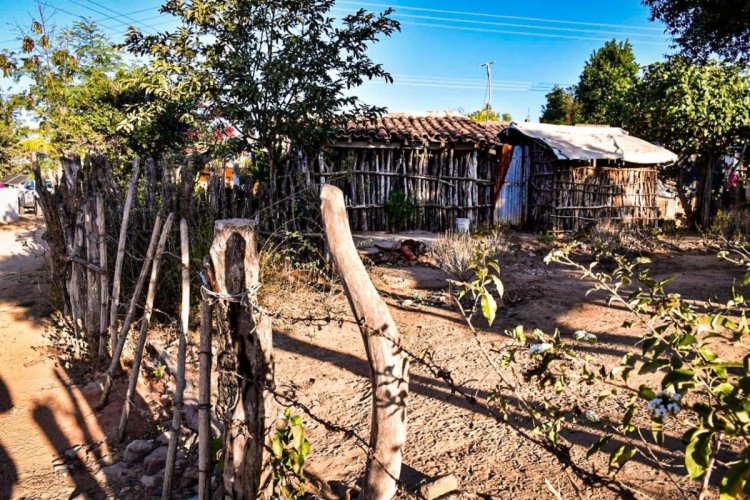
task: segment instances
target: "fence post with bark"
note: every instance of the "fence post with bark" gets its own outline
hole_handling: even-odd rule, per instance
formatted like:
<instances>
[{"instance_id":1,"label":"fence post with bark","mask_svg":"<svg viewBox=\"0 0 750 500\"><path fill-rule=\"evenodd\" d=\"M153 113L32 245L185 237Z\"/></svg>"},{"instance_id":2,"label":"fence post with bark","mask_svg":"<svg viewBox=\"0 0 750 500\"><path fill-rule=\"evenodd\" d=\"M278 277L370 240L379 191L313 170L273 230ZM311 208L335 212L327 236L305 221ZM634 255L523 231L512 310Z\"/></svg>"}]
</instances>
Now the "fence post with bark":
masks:
<instances>
[{"instance_id":1,"label":"fence post with bark","mask_svg":"<svg viewBox=\"0 0 750 500\"><path fill-rule=\"evenodd\" d=\"M342 191L332 185L323 185L321 193L321 207L326 237L333 261L363 338L369 366L373 398L370 441L371 454L368 459L361 499L389 499L395 496L402 463L402 452L406 437L406 399L408 395L408 358L400 347L399 332L386 304L380 296L370 279L353 242Z\"/></svg>"},{"instance_id":2,"label":"fence post with bark","mask_svg":"<svg viewBox=\"0 0 750 500\"><path fill-rule=\"evenodd\" d=\"M259 281L259 265L255 222L247 219L226 219L216 221L213 241L210 254L215 283L208 294L215 299L222 346L217 362L219 373L219 405L224 414L224 481L225 495L234 498L270 498L272 485L270 461L270 438L267 434L275 420L273 393L274 383L274 368L270 319L262 314L255 305Z\"/></svg>"}]
</instances>

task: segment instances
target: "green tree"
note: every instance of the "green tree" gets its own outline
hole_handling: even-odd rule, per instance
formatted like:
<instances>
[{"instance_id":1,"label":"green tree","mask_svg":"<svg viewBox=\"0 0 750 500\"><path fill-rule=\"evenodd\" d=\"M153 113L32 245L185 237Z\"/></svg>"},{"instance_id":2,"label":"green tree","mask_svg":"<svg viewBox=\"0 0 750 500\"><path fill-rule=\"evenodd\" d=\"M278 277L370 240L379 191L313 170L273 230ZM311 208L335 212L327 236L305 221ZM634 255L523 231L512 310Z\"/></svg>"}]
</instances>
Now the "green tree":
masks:
<instances>
[{"instance_id":1,"label":"green tree","mask_svg":"<svg viewBox=\"0 0 750 500\"><path fill-rule=\"evenodd\" d=\"M512 116L508 113L499 113L493 110L491 106L475 111L469 114L468 117L473 121L480 124L484 124L488 121L499 121L508 122L512 121Z\"/></svg>"},{"instance_id":2,"label":"green tree","mask_svg":"<svg viewBox=\"0 0 750 500\"><path fill-rule=\"evenodd\" d=\"M715 53L729 61L746 63L750 62L750 4L745 0L725 0L718 2L711 0L643 0L644 4L651 8L652 19L664 22L667 26L668 30L683 49L685 55L705 61Z\"/></svg>"},{"instance_id":3,"label":"green tree","mask_svg":"<svg viewBox=\"0 0 750 500\"><path fill-rule=\"evenodd\" d=\"M627 41L619 42L614 40L606 42L604 46L594 52L586 63L576 88L576 99L580 104L582 120L589 123L607 124L613 126L621 126L626 120L628 113L628 96L631 90L638 82L639 66L635 59L631 44Z\"/></svg>"},{"instance_id":4,"label":"green tree","mask_svg":"<svg viewBox=\"0 0 750 500\"><path fill-rule=\"evenodd\" d=\"M473 121L480 124L484 124L488 121L499 121L501 118L500 114L493 110L491 106L485 106L487 107L474 111L467 116Z\"/></svg>"},{"instance_id":5,"label":"green tree","mask_svg":"<svg viewBox=\"0 0 750 500\"><path fill-rule=\"evenodd\" d=\"M684 190L682 168L696 159L704 166L704 173L699 185L698 194L702 223L707 226L710 218L711 178L715 164L735 141L738 127L750 124L750 82L742 67L714 61L706 64L696 65L687 57L676 56L647 67L642 80L632 93L633 113L629 121L629 129L634 133L660 143L673 151L679 156L678 167L673 173L686 214L693 218L693 212Z\"/></svg>"},{"instance_id":6,"label":"green tree","mask_svg":"<svg viewBox=\"0 0 750 500\"><path fill-rule=\"evenodd\" d=\"M385 110L367 106L351 91L366 80L377 79L392 80L389 74L367 54L370 45L399 29L399 24L391 18L391 8L379 14L360 10L337 20L330 14L335 0L229 0L222 2L188 2L169 0L162 8L162 12L177 17L183 24L173 32L147 36L135 30L130 31L125 43L133 53L150 56L152 63L150 73L161 78L166 92L199 100L202 105L189 115L182 115L183 120L209 123L220 129L231 124L238 132L235 147L246 148L249 141L264 150L268 157L271 201L275 200L280 168L285 168L281 158L283 146L289 142L314 153L331 139L338 125L357 115L373 116Z\"/></svg>"},{"instance_id":7,"label":"green tree","mask_svg":"<svg viewBox=\"0 0 750 500\"><path fill-rule=\"evenodd\" d=\"M15 131L11 125L4 121L0 120L0 177L9 173L12 171L11 162L17 157L18 151L18 139Z\"/></svg>"},{"instance_id":8,"label":"green tree","mask_svg":"<svg viewBox=\"0 0 750 500\"><path fill-rule=\"evenodd\" d=\"M107 154L111 157L124 159L134 155L157 155L169 148L180 147L191 126L174 121L175 103L152 93L142 69L124 64L121 50L104 35L93 21L80 20L58 33L40 6L37 16L32 20L29 32L23 35L20 49L0 54L0 68L5 76L11 77L18 83L30 82L27 88L13 95L8 101L7 109L10 116L25 108L38 122L38 131L53 149L54 154L83 154L94 152ZM158 101L160 113L151 113L146 120L137 114L144 105Z\"/></svg>"},{"instance_id":9,"label":"green tree","mask_svg":"<svg viewBox=\"0 0 750 500\"><path fill-rule=\"evenodd\" d=\"M546 123L562 125L573 125L580 121L580 106L575 97L575 92L573 88L565 89L559 86L554 86L552 90L545 96L547 101L542 108L541 122Z\"/></svg>"}]
</instances>

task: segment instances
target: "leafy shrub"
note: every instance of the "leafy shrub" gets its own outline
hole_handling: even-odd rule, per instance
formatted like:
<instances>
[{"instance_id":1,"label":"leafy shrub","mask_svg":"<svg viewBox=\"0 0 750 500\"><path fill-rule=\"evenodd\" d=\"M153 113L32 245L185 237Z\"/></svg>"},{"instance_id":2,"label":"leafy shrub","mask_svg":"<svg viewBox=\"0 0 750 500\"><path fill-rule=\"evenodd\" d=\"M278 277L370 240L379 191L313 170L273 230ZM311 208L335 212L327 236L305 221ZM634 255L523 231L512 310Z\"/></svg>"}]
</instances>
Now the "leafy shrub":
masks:
<instances>
[{"instance_id":1,"label":"leafy shrub","mask_svg":"<svg viewBox=\"0 0 750 500\"><path fill-rule=\"evenodd\" d=\"M416 210L416 206L406 193L400 190L395 190L390 193L385 205L385 210L391 230L395 232L405 230L408 226Z\"/></svg>"}]
</instances>

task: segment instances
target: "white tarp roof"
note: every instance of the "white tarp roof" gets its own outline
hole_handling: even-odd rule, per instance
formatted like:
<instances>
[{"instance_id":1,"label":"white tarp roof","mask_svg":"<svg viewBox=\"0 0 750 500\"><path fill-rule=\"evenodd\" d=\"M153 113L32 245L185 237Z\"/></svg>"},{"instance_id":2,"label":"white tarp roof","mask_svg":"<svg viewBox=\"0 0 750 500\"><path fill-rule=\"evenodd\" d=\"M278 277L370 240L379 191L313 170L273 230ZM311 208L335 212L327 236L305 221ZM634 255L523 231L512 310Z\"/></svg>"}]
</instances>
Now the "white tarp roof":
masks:
<instances>
[{"instance_id":1,"label":"white tarp roof","mask_svg":"<svg viewBox=\"0 0 750 500\"><path fill-rule=\"evenodd\" d=\"M570 126L524 122L511 124L508 129L515 129L528 137L540 140L553 150L559 160L592 160L596 159L619 160L630 163L641 164L656 164L671 163L677 161L677 156L669 150L629 135L627 131L620 128L600 126Z\"/></svg>"}]
</instances>

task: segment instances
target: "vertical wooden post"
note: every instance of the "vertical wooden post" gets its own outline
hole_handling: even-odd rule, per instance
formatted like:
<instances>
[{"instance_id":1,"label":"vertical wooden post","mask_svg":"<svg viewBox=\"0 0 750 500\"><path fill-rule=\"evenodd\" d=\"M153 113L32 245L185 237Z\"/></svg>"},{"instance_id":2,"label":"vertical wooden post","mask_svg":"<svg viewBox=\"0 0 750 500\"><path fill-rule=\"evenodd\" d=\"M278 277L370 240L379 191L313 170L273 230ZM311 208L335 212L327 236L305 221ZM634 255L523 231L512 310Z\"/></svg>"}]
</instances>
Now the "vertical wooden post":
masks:
<instances>
[{"instance_id":1,"label":"vertical wooden post","mask_svg":"<svg viewBox=\"0 0 750 500\"><path fill-rule=\"evenodd\" d=\"M138 177L139 173L139 163L137 159L133 161L132 174L129 184L124 207L119 235L112 288L109 325L110 339L110 349L113 354L116 349L117 341L117 318L119 306L122 270L123 266L126 240L130 214Z\"/></svg>"},{"instance_id":2,"label":"vertical wooden post","mask_svg":"<svg viewBox=\"0 0 750 500\"><path fill-rule=\"evenodd\" d=\"M233 366L221 368L237 375L220 378L220 383L231 382L236 388L237 398L229 403L224 416L224 484L226 497L247 499L269 498L271 493L270 436L266 436L266 430L271 429L275 418L273 397L274 371L270 320L254 309L255 296L259 283L259 267L255 221L243 219L216 220L213 242L210 251L220 303L220 314L226 314ZM220 393L227 392L220 387Z\"/></svg>"},{"instance_id":3,"label":"vertical wooden post","mask_svg":"<svg viewBox=\"0 0 750 500\"><path fill-rule=\"evenodd\" d=\"M172 433L170 437L165 468L165 476L162 495L162 500L171 498L173 486L173 479L177 448L179 440L183 414L183 396L185 385L185 372L186 350L190 311L190 281L188 223L183 217L180 221L181 260L181 293L181 317L177 361L176 385L174 397L172 425Z\"/></svg>"},{"instance_id":4,"label":"vertical wooden post","mask_svg":"<svg viewBox=\"0 0 750 500\"><path fill-rule=\"evenodd\" d=\"M100 192L96 194L96 223L98 235L99 253L99 265L102 271L99 277L100 281L99 328L99 342L98 355L99 359L103 359L107 352L107 343L109 295L108 266L108 258L105 221L105 211L103 197Z\"/></svg>"},{"instance_id":5,"label":"vertical wooden post","mask_svg":"<svg viewBox=\"0 0 750 500\"><path fill-rule=\"evenodd\" d=\"M370 369L370 377L373 395L370 446L373 452L368 458L364 485L361 498L368 499L389 499L395 496L402 463L402 451L406 437L406 399L408 395L408 359L400 347L399 333L387 307L372 283L358 254L352 238L341 190L331 185L323 185L321 195L321 207L326 236L333 260L363 338Z\"/></svg>"},{"instance_id":6,"label":"vertical wooden post","mask_svg":"<svg viewBox=\"0 0 750 500\"><path fill-rule=\"evenodd\" d=\"M200 342L199 347L199 383L198 410L199 422L198 426L199 444L198 475L199 482L198 491L198 500L210 500L211 496L210 481L211 467L210 454L211 432L211 419L210 415L211 401L212 327L212 299L203 295L201 302ZM203 263L204 273L213 276L209 257L205 257ZM215 279L208 279L212 289L215 285Z\"/></svg>"},{"instance_id":7,"label":"vertical wooden post","mask_svg":"<svg viewBox=\"0 0 750 500\"><path fill-rule=\"evenodd\" d=\"M119 366L120 359L129 330L132 319L136 306L139 301L146 275L154 256L162 225L162 214L157 214L149 245L130 303L129 308L120 331L110 364L107 370L102 393L96 407L98 410L104 407L107 403L114 381L114 377Z\"/></svg>"},{"instance_id":8,"label":"vertical wooden post","mask_svg":"<svg viewBox=\"0 0 750 500\"><path fill-rule=\"evenodd\" d=\"M142 357L153 308L162 255L166 246L166 242L169 237L174 213L170 213L165 222L158 244L158 248L153 261L143 316L141 322L138 342L135 350L133 364L129 381L129 384L123 407L115 441L120 443L124 436L130 411L132 407L141 367Z\"/></svg>"}]
</instances>

